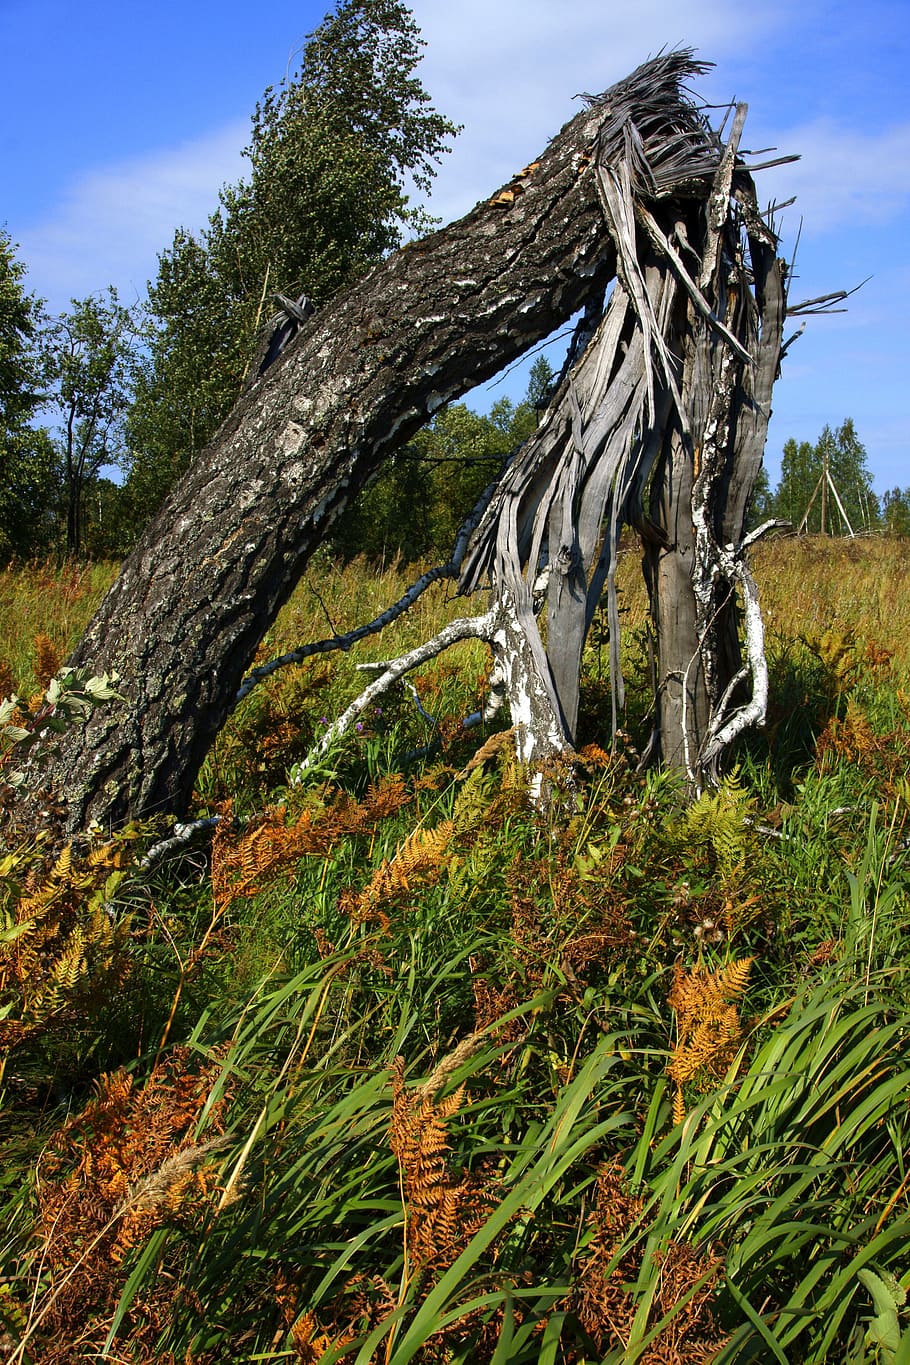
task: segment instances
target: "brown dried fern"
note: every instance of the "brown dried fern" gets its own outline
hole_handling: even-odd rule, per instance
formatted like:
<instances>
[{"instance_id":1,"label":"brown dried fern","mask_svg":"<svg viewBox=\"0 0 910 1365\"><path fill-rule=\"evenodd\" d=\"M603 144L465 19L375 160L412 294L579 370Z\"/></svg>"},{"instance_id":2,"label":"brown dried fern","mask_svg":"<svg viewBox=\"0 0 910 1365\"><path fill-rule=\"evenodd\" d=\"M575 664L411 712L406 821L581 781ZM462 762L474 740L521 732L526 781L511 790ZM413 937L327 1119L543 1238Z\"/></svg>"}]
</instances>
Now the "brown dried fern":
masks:
<instances>
[{"instance_id":1,"label":"brown dried fern","mask_svg":"<svg viewBox=\"0 0 910 1365\"><path fill-rule=\"evenodd\" d=\"M415 886L433 884L454 856L452 845L455 828L452 820L445 820L433 830L415 829L398 846L391 860L384 860L376 870L367 886L359 893L343 897L341 903L344 910L357 923L373 918L387 918L380 915L382 905L391 903L410 892Z\"/></svg>"},{"instance_id":2,"label":"brown dried fern","mask_svg":"<svg viewBox=\"0 0 910 1365\"><path fill-rule=\"evenodd\" d=\"M446 1079L479 1043L474 1034L441 1063L423 1085L411 1091L405 1085L403 1057L397 1058L393 1068L393 1106L390 1131L390 1146L398 1162L405 1217L405 1243L409 1278L431 1270L437 1273L451 1265L494 1205L486 1187L463 1172L456 1176L450 1169L448 1124L461 1107L465 1092L463 1085L438 1103L433 1097Z\"/></svg>"},{"instance_id":3,"label":"brown dried fern","mask_svg":"<svg viewBox=\"0 0 910 1365\"><path fill-rule=\"evenodd\" d=\"M306 856L323 856L343 839L368 834L413 800L401 774L393 774L371 787L359 803L343 792L329 805L319 809L306 808L289 824L285 806L271 807L253 823L240 830L231 818L231 805L229 801L221 807L222 820L216 828L212 853L212 885L216 906L223 908L236 899L249 898L259 893L266 885Z\"/></svg>"},{"instance_id":4,"label":"brown dried fern","mask_svg":"<svg viewBox=\"0 0 910 1365\"><path fill-rule=\"evenodd\" d=\"M667 1071L676 1085L674 1112L678 1119L684 1111L682 1087L697 1076L716 1077L725 1070L741 1037L742 1030L737 1003L745 991L753 959L746 957L731 962L713 972L696 968L689 973L678 963L668 1001L676 1015L677 1039Z\"/></svg>"},{"instance_id":5,"label":"brown dried fern","mask_svg":"<svg viewBox=\"0 0 910 1365\"><path fill-rule=\"evenodd\" d=\"M33 669L41 691L45 692L59 671L63 658L63 652L50 638L47 634L42 633L34 636L34 652Z\"/></svg>"},{"instance_id":6,"label":"brown dried fern","mask_svg":"<svg viewBox=\"0 0 910 1365\"><path fill-rule=\"evenodd\" d=\"M59 1343L82 1341L86 1360L100 1351L111 1315L124 1286L123 1257L155 1228L171 1222L193 1222L208 1205L217 1180L213 1157L223 1141L219 1122L228 1096L207 1106L211 1086L221 1069L216 1061L194 1072L197 1059L188 1049L177 1049L141 1084L122 1070L101 1078L94 1098L53 1136L44 1153L36 1188L38 1211L35 1231L47 1288L36 1302L29 1329L31 1354L45 1362L77 1359L58 1350ZM214 1136L202 1142L196 1136L196 1126L204 1107ZM175 1293L175 1286L169 1282L160 1290L166 1300Z\"/></svg>"},{"instance_id":7,"label":"brown dried fern","mask_svg":"<svg viewBox=\"0 0 910 1365\"><path fill-rule=\"evenodd\" d=\"M570 1303L600 1354L627 1348L639 1305L629 1288L637 1281L645 1252L645 1239L637 1233L644 1206L642 1200L628 1192L624 1169L618 1163L601 1169L595 1188L594 1206L588 1218L588 1240ZM709 1307L722 1264L721 1258L694 1251L688 1244L673 1241L657 1258L660 1270L651 1316L666 1320L664 1327L650 1342L645 1360L651 1365L694 1365L713 1360L724 1341Z\"/></svg>"}]
</instances>

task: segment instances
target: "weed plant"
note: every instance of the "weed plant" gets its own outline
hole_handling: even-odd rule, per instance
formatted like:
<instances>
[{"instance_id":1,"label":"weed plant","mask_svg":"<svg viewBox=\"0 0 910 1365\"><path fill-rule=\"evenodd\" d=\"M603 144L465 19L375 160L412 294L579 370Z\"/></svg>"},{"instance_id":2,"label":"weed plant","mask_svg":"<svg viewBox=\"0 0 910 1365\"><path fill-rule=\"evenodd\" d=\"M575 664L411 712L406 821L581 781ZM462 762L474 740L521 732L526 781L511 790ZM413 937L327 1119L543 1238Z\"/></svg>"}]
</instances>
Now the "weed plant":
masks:
<instances>
[{"instance_id":1,"label":"weed plant","mask_svg":"<svg viewBox=\"0 0 910 1365\"><path fill-rule=\"evenodd\" d=\"M747 743L720 788L688 806L672 774L638 771L632 740L607 753L595 705L580 766L551 817L535 814L505 746L457 725L483 692L483 651L437 660L416 682L431 728L404 690L296 786L287 771L359 685L354 663L398 654L464 608L440 595L421 604L424 618L331 668L321 660L278 675L239 707L199 782L198 811L221 815L211 845L149 870L141 858L158 832L139 830L47 866L40 833L0 861L0 1032L5 1233L0 1248L0 1342L15 1365L111 1362L516 1362L898 1362L910 1358L906 1289L910 1281L908 836L910 711L905 606L871 579L904 571L903 547L868 541L857 547L787 543L762 552L760 586L778 622L771 643L776 707L767 736ZM372 577L362 564L303 584L271 634L274 654L372 615L405 586L391 569ZM819 618L808 577L845 589ZM34 642L4 644L10 664L25 677ZM585 687L589 699L602 695L594 642Z\"/></svg>"}]
</instances>

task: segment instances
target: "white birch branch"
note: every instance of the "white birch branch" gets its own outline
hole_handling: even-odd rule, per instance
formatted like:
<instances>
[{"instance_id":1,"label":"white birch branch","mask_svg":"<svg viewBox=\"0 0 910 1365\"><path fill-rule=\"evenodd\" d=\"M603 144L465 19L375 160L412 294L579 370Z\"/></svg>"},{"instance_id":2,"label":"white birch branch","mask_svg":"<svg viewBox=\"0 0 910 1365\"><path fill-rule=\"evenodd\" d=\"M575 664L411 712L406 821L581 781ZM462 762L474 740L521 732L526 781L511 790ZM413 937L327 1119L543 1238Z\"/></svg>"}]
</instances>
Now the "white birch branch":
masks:
<instances>
[{"instance_id":1,"label":"white birch branch","mask_svg":"<svg viewBox=\"0 0 910 1365\"><path fill-rule=\"evenodd\" d=\"M331 723L324 734L294 771L293 782L299 783L308 769L325 754L334 742L348 731L367 707L405 674L455 644L467 639L492 640L500 614L495 609L478 616L460 619L452 622L436 635L397 659L389 662L381 675L368 685L340 716Z\"/></svg>"},{"instance_id":2,"label":"white birch branch","mask_svg":"<svg viewBox=\"0 0 910 1365\"><path fill-rule=\"evenodd\" d=\"M762 725L766 717L768 697L768 670L764 645L764 626L760 609L757 585L741 553L731 546L717 549L721 565L729 580L738 582L743 595L746 665L728 685L708 728L700 759L703 770L713 765L722 750L750 725ZM736 685L750 674L752 681L752 694L750 700L736 710L725 720L725 712Z\"/></svg>"}]
</instances>

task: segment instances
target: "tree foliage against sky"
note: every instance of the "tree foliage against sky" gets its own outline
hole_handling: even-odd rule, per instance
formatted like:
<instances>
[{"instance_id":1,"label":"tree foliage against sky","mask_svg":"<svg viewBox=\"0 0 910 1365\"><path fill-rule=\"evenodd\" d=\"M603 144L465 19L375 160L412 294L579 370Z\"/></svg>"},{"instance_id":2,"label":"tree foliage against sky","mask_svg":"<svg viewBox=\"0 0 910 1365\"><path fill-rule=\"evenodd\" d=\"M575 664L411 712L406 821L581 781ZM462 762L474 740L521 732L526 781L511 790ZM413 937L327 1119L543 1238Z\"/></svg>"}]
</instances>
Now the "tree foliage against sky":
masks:
<instances>
[{"instance_id":1,"label":"tree foliage against sky","mask_svg":"<svg viewBox=\"0 0 910 1365\"><path fill-rule=\"evenodd\" d=\"M319 306L401 243L404 232L422 228L425 217L409 203L410 184L426 190L438 159L457 128L436 111L415 72L423 43L409 9L397 0L344 0L308 39L296 77L264 95L253 116L248 178L223 190L219 208L199 235L181 229L160 259L158 276L149 289L148 359L140 377L129 423L131 452L130 490L138 515L150 516L175 478L209 440L238 397L260 330L275 310L272 294L305 295Z\"/></svg>"},{"instance_id":2,"label":"tree foliage against sky","mask_svg":"<svg viewBox=\"0 0 910 1365\"><path fill-rule=\"evenodd\" d=\"M0 492L0 561L46 553L51 547L114 556L128 548L176 478L213 436L238 396L261 330L275 309L274 293L309 296L318 306L361 275L425 221L407 197L412 186L425 190L456 128L435 109L416 72L423 44L410 10L399 0L341 0L303 47L296 75L265 92L252 118L248 177L222 191L218 209L199 234L181 228L159 258L158 275L149 288L142 343L127 356L128 325L114 292L79 302L53 326L23 284L24 269L7 234L0 230L0 444L5 472ZM553 374L543 359L532 371L528 396L517 407L499 402L485 418L458 404L445 411L402 452L358 500L333 538L343 554L446 555L460 519L505 455L530 432L535 405ZM847 418L836 431L827 426L817 442L786 442L779 486L756 485L751 522L776 514L800 525L826 460L854 530L883 526L893 534L910 534L910 489L890 489L880 507L853 423ZM103 464L117 459L128 475L125 488L98 477ZM57 442L40 425L47 394L56 399ZM832 495L825 506L827 528L837 534L845 530ZM821 529L821 495L810 512L808 530Z\"/></svg>"},{"instance_id":3,"label":"tree foliage against sky","mask_svg":"<svg viewBox=\"0 0 910 1365\"><path fill-rule=\"evenodd\" d=\"M0 467L0 563L16 556L26 558L48 546L52 527L49 513L55 485L54 456L46 433L32 424L41 400L37 343L44 317L40 302L24 290L25 265L18 259L8 233L0 229Z\"/></svg>"},{"instance_id":4,"label":"tree foliage against sky","mask_svg":"<svg viewBox=\"0 0 910 1365\"><path fill-rule=\"evenodd\" d=\"M841 534L847 530L830 486L824 487L825 470L829 472L853 531L870 530L880 525L880 511L867 462L867 452L856 432L852 419L846 418L835 432L828 424L814 445L805 441L797 443L792 437L784 446L780 482L773 501L774 514L799 527L808 510L807 530L811 533L825 532ZM826 522L822 526L823 509Z\"/></svg>"},{"instance_id":5,"label":"tree foliage against sky","mask_svg":"<svg viewBox=\"0 0 910 1365\"><path fill-rule=\"evenodd\" d=\"M116 291L110 286L105 295L73 301L72 310L55 320L46 333L43 344L42 377L48 412L56 424L55 445L59 460L66 525L66 552L78 556L83 546L85 492L104 467L123 460L123 426L130 401L133 364L131 312L120 304Z\"/></svg>"}]
</instances>

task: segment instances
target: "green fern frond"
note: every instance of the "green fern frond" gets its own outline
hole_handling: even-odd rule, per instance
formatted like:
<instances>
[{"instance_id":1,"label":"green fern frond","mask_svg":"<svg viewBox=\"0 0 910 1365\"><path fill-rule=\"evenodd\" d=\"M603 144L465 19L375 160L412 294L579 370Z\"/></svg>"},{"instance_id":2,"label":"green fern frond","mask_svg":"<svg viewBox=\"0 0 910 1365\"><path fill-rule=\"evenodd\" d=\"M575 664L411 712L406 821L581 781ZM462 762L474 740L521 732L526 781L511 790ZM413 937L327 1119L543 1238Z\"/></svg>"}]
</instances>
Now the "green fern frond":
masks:
<instances>
[{"instance_id":1,"label":"green fern frond","mask_svg":"<svg viewBox=\"0 0 910 1365\"><path fill-rule=\"evenodd\" d=\"M467 832L483 822L493 793L493 780L484 770L483 766L476 766L468 775L460 789L454 803L451 817L455 832L459 834Z\"/></svg>"},{"instance_id":2,"label":"green fern frond","mask_svg":"<svg viewBox=\"0 0 910 1365\"><path fill-rule=\"evenodd\" d=\"M709 849L713 855L720 878L726 882L742 869L754 844L754 836L751 821L755 800L746 790L738 772L734 771L725 778L716 790L705 792L684 814L669 833L670 840L681 850Z\"/></svg>"}]
</instances>

